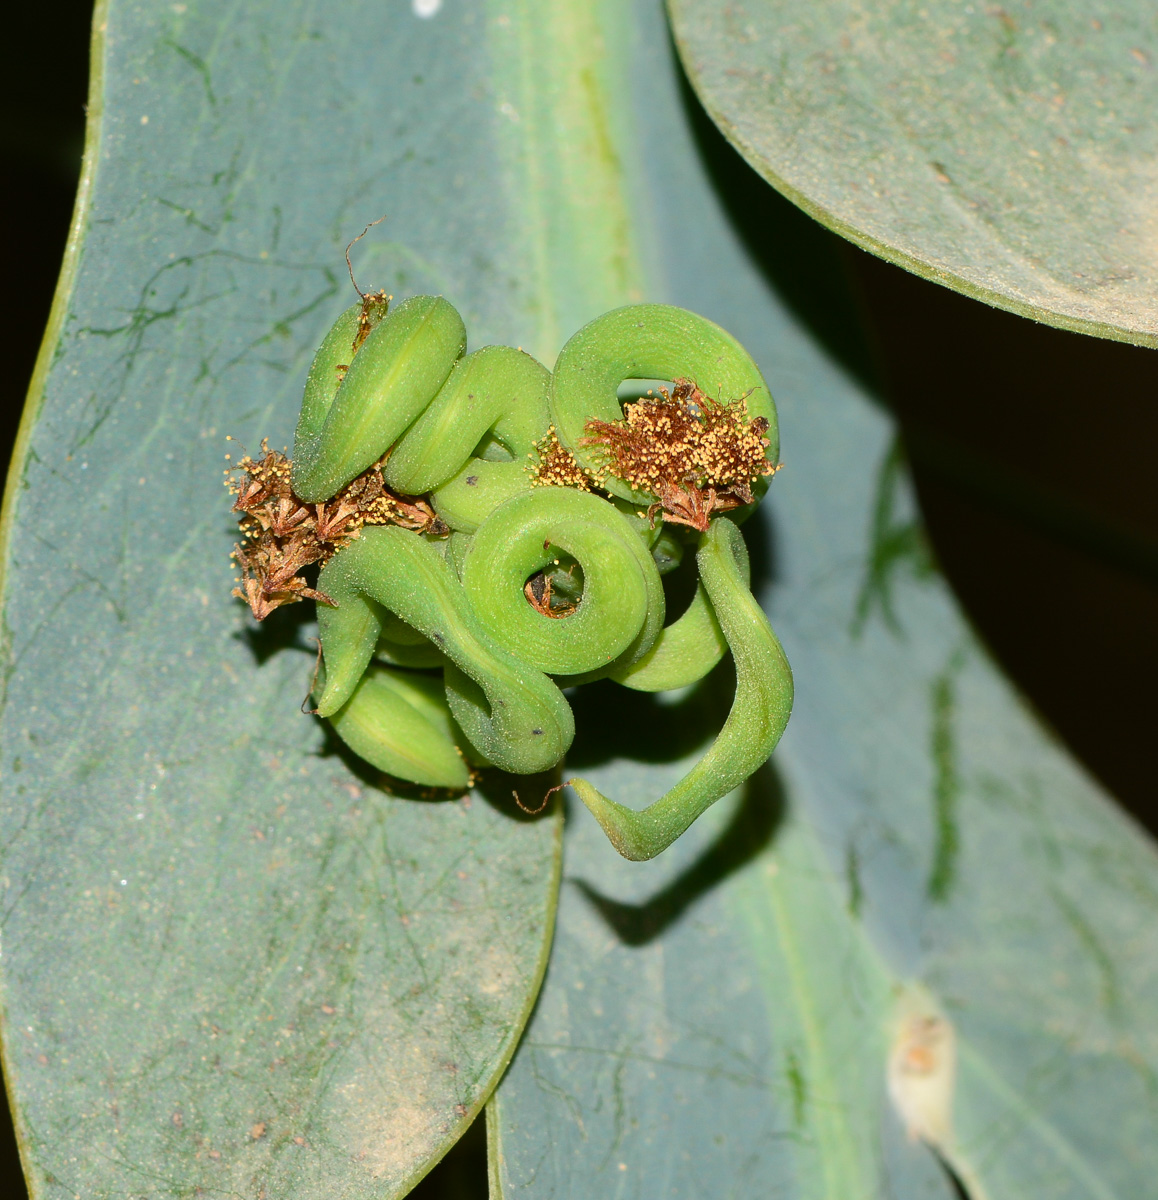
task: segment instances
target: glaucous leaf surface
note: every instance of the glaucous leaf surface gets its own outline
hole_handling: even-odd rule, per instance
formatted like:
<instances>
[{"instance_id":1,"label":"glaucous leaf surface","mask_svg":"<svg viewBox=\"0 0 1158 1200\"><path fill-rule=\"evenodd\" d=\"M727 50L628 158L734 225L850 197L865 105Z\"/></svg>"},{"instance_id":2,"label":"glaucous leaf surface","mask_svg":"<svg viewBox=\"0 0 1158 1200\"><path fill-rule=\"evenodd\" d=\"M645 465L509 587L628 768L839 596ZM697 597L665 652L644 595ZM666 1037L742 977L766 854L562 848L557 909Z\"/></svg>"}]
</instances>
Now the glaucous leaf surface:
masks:
<instances>
[{"instance_id":1,"label":"glaucous leaf surface","mask_svg":"<svg viewBox=\"0 0 1158 1200\"><path fill-rule=\"evenodd\" d=\"M636 6L635 69L622 101L635 116L617 153L665 184L630 193L634 221L657 249L647 295L694 307L733 331L756 356L778 402L785 464L749 531L755 583L794 667L797 709L768 770L651 864L618 861L580 805L569 816L556 945L537 1011L489 1107L493 1194L508 1200L735 1196L951 1198L955 1192L930 1155L907 1138L906 1125L935 1142L973 1197L1128 1198L1152 1194L1158 1171L1158 1033L1152 1015L1158 1006L1158 863L1154 849L1045 732L997 672L928 562L894 430L865 384L829 239L760 183L705 124L682 89L654 6ZM724 678L667 704L606 689L576 708L581 736L569 764L614 798L640 806L679 777L725 715L730 694Z\"/></svg>"},{"instance_id":2,"label":"glaucous leaf surface","mask_svg":"<svg viewBox=\"0 0 1158 1200\"><path fill-rule=\"evenodd\" d=\"M958 0L907 0L868 5L838 0L801 5L782 0L669 0L680 52L697 92L725 134L769 181L815 217L865 248L928 278L1041 321L1138 344L1158 345L1158 128L1151 117L1158 103L1158 14L1148 0L1129 0L1101 10L1074 0L996 4Z\"/></svg>"},{"instance_id":3,"label":"glaucous leaf surface","mask_svg":"<svg viewBox=\"0 0 1158 1200\"><path fill-rule=\"evenodd\" d=\"M727 325L757 354L782 407L787 468L774 485L756 576L797 671L798 712L771 770L653 865L621 863L581 811L574 815L557 955L538 1014L491 1113L495 1183L504 1196L748 1194L950 1196L930 1153L907 1140L886 1088L896 1021L907 1005L945 1014L956 1032L959 1075L953 1127L928 1126L978 1195L1132 1196L1154 1179L1153 1122L1154 854L1028 718L971 640L943 587L916 569L911 505L887 425L844 347L851 317L811 228L734 166L680 94L658 5L543 2L134 6L110 0L93 186L10 501L6 622L3 977L7 1066L37 1195L227 1192L243 1196L398 1196L462 1127L503 1062L533 993L553 896L554 828L517 821L476 793L470 807L389 799L322 746L320 730L294 712L309 677L308 630L290 621L253 635L227 595L230 531L217 481L223 434L288 443L308 355L346 299L340 250L368 219L389 215L354 256L362 286L445 293L461 309L474 342L521 344L549 361L570 332L603 309L636 298L681 302ZM588 731L572 762L617 799L655 795L724 714L722 678L680 703L594 690L579 716ZM944 1053L913 1043L900 1064L938 1074Z\"/></svg>"},{"instance_id":4,"label":"glaucous leaf surface","mask_svg":"<svg viewBox=\"0 0 1158 1200\"><path fill-rule=\"evenodd\" d=\"M424 20L403 4L204 3L144 6L113 0L98 8L89 156L69 261L10 481L4 610L2 991L6 1072L33 1196L385 1197L404 1194L470 1123L507 1061L530 1010L546 959L558 882L560 819L520 820L507 790L446 803L388 797L300 707L315 663L308 606L283 610L259 629L230 594L233 526L221 477L227 432L255 451L265 434L279 447L290 441L309 359L328 325L351 300L342 247L385 208L391 216L360 276L396 291L444 291L461 305L478 340L515 334L511 311L494 300L513 291L509 241L522 238L508 201L484 185L499 143L489 72L475 52L482 18Z\"/></svg>"}]
</instances>

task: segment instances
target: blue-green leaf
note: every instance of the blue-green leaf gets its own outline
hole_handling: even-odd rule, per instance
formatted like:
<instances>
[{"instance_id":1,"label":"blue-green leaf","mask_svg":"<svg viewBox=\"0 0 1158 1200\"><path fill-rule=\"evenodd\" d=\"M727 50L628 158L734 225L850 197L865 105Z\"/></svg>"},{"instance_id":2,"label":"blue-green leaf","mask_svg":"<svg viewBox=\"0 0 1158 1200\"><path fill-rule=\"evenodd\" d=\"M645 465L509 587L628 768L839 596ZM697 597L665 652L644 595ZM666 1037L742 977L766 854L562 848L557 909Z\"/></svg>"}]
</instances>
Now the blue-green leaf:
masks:
<instances>
[{"instance_id":1,"label":"blue-green leaf","mask_svg":"<svg viewBox=\"0 0 1158 1200\"><path fill-rule=\"evenodd\" d=\"M311 350L347 300L342 247L371 218L389 215L353 255L361 286L445 293L463 313L474 344L509 342L550 360L568 334L602 310L635 298L680 302L727 326L756 354L781 407L786 465L751 533L759 590L795 666L798 708L773 765L653 864L622 863L583 811L572 812L558 945L539 1011L490 1112L495 1187L502 1196L951 1196L935 1159L904 1127L938 1145L975 1196L1139 1196L1154 1179L1155 854L1024 712L921 559L892 433L847 353L848 316L823 239L736 166L680 86L657 3L508 2L137 5L111 0L101 9L87 190L7 501L1 997L6 1068L34 1195L382 1196L402 1195L472 1117L510 1053L537 987L556 886L556 825L517 821L501 793L448 804L388 797L296 711L313 666L308 627L291 618L254 633L228 595L231 531L219 477L223 434L288 443ZM722 677L679 704L599 685L581 705L575 766L616 799L642 803L677 776L728 707Z\"/></svg>"},{"instance_id":2,"label":"blue-green leaf","mask_svg":"<svg viewBox=\"0 0 1158 1200\"><path fill-rule=\"evenodd\" d=\"M512 1053L544 971L557 887L560 817L522 821L507 789L444 802L389 797L300 706L315 664L309 605L285 610L259 629L230 593L233 525L221 475L229 432L255 451L262 436L288 443L313 347L352 297L341 250L367 220L390 208L388 232L358 269L393 290L448 290L473 314L476 338L507 332L487 296L507 269L495 201L448 204L493 159L499 114L473 97L491 86L469 20L423 20L405 6L210 3L142 6L113 0L98 7L88 153L70 253L11 477L6 519L2 974L6 1073L32 1195L394 1196L404 1194L471 1122Z\"/></svg>"},{"instance_id":3,"label":"blue-green leaf","mask_svg":"<svg viewBox=\"0 0 1158 1200\"><path fill-rule=\"evenodd\" d=\"M1158 345L1158 259L1155 224L1158 81L1158 16L1147 0L1128 0L1103 11L1074 0L999 5L946 0L862 5L850 0L826 0L802 5L783 0L669 0L680 51L697 92L729 139L769 181L822 222L889 261L990 303L1055 325L1139 344Z\"/></svg>"},{"instance_id":4,"label":"blue-green leaf","mask_svg":"<svg viewBox=\"0 0 1158 1200\"><path fill-rule=\"evenodd\" d=\"M1044 731L992 665L929 565L893 428L860 381L846 336L843 360L831 355L847 305L826 240L783 203L761 195L748 172L689 110L654 10L639 5L637 77L648 84L634 99L636 139L619 152L671 186L633 194L637 223L665 250L654 298L692 305L734 332L756 356L780 406L784 464L752 529L759 593L793 665L798 697L790 726L768 769L655 862L631 866L608 856L595 823L578 804L570 814L557 939L548 979L529 1030L490 1107L493 1194L512 1200L608 1195L626 1198L728 1196L951 1198L953 1187L919 1140L937 1147L975 1200L1049 1196L1053 1200L1151 1195L1158 1168L1158 1040L1152 1015L1158 1008L1158 863L1153 848ZM577 712L582 773L619 800L641 806L687 769L687 754L723 720L729 698L723 682L672 705L617 701L612 690Z\"/></svg>"}]
</instances>

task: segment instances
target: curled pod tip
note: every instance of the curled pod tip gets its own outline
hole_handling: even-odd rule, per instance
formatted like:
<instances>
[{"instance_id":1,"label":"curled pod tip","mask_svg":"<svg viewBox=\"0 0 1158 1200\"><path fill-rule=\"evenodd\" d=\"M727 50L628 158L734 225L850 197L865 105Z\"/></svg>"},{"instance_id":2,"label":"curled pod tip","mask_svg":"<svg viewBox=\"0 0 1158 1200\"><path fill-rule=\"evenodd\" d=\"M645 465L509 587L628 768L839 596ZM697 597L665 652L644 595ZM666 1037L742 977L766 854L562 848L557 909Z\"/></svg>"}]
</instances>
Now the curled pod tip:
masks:
<instances>
[{"instance_id":1,"label":"curled pod tip","mask_svg":"<svg viewBox=\"0 0 1158 1200\"><path fill-rule=\"evenodd\" d=\"M295 436L292 480L295 493L309 503L324 501L381 458L433 400L466 348L465 328L458 312L443 297L415 296L393 309L377 324L353 357L328 405L319 392L303 408ZM329 362L336 352L333 329L323 345ZM348 312L339 319L339 326L348 319Z\"/></svg>"},{"instance_id":2,"label":"curled pod tip","mask_svg":"<svg viewBox=\"0 0 1158 1200\"><path fill-rule=\"evenodd\" d=\"M672 305L638 304L609 311L580 329L564 346L557 359L551 388L551 413L560 441L586 471L601 477L601 485L616 496L646 507L656 496L603 471L605 463L598 447L591 444L588 427L590 421L617 422L624 416L617 389L627 379L691 379L710 400L728 402L744 398L749 418L767 421L765 458L771 465L777 463L779 448L776 412L771 394L755 361L731 334L702 316ZM757 501L768 485L763 476L751 486Z\"/></svg>"},{"instance_id":3,"label":"curled pod tip","mask_svg":"<svg viewBox=\"0 0 1158 1200\"><path fill-rule=\"evenodd\" d=\"M463 560L462 580L471 605L490 634L507 650L549 674L571 676L607 670L620 661L633 662L648 651L662 628L665 610L662 582L652 556L628 520L615 507L591 493L556 487L539 487L502 505L479 527ZM582 573L582 590L573 612L566 617L551 617L527 602L527 581L554 564L563 554L575 562Z\"/></svg>"},{"instance_id":4,"label":"curled pod tip","mask_svg":"<svg viewBox=\"0 0 1158 1200\"><path fill-rule=\"evenodd\" d=\"M746 559L741 533L731 520L718 518L701 537L697 557L702 580L736 664L736 689L732 707L722 730L704 757L671 790L642 810L632 810L602 794L586 780L577 778L567 781L601 825L613 845L624 857L638 861L652 858L676 840L707 808L747 779L764 763L775 747L790 717L793 695L792 673L783 650L766 617L747 587L743 565Z\"/></svg>"}]
</instances>

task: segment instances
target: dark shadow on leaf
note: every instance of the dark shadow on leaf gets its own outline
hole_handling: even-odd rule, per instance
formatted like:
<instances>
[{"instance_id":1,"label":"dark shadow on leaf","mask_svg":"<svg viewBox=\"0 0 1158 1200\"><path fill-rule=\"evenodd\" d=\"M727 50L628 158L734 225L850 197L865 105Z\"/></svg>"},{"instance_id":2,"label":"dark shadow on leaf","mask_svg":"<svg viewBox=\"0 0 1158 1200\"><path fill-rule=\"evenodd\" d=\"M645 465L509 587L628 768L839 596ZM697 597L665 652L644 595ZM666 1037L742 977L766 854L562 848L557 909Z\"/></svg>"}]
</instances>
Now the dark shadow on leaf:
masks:
<instances>
[{"instance_id":1,"label":"dark shadow on leaf","mask_svg":"<svg viewBox=\"0 0 1158 1200\"><path fill-rule=\"evenodd\" d=\"M766 504L762 504L742 526L749 555L751 572L750 589L759 598L776 579L776 525Z\"/></svg>"},{"instance_id":2,"label":"dark shadow on leaf","mask_svg":"<svg viewBox=\"0 0 1158 1200\"><path fill-rule=\"evenodd\" d=\"M685 548L682 561L676 568L662 577L666 608L665 625L670 625L684 613L692 602L699 580L694 545L689 545Z\"/></svg>"},{"instance_id":3,"label":"dark shadow on leaf","mask_svg":"<svg viewBox=\"0 0 1158 1200\"><path fill-rule=\"evenodd\" d=\"M769 516L769 509L761 504L742 525L751 565L751 590L757 595L775 579L775 527ZM686 611L694 596L699 579L694 542L686 548L681 564L663 577L666 609L665 625L670 625Z\"/></svg>"},{"instance_id":4,"label":"dark shadow on leaf","mask_svg":"<svg viewBox=\"0 0 1158 1200\"><path fill-rule=\"evenodd\" d=\"M803 212L766 182L727 141L701 106L681 67L679 76L682 98L700 157L720 203L751 258L785 304L841 364L874 396L880 392L875 361L849 286L843 240Z\"/></svg>"},{"instance_id":5,"label":"dark shadow on leaf","mask_svg":"<svg viewBox=\"0 0 1158 1200\"><path fill-rule=\"evenodd\" d=\"M550 791L560 786L562 774L561 763L548 771L531 775L514 775L491 768L483 771L475 787L475 794L480 795L497 810L512 819L521 822L537 821L555 813L562 800L562 791Z\"/></svg>"},{"instance_id":6,"label":"dark shadow on leaf","mask_svg":"<svg viewBox=\"0 0 1158 1200\"><path fill-rule=\"evenodd\" d=\"M670 762L706 745L716 735L726 718L734 693L734 671L728 657L678 699L670 699L671 694L636 692L607 679L581 687L570 697L577 729L576 739L566 758L567 773L579 772L618 758L655 763Z\"/></svg>"},{"instance_id":7,"label":"dark shadow on leaf","mask_svg":"<svg viewBox=\"0 0 1158 1200\"><path fill-rule=\"evenodd\" d=\"M480 1113L459 1140L433 1169L409 1194L409 1200L487 1200L487 1152L485 1115Z\"/></svg>"},{"instance_id":8,"label":"dark shadow on leaf","mask_svg":"<svg viewBox=\"0 0 1158 1200\"><path fill-rule=\"evenodd\" d=\"M287 649L299 650L314 654L316 650L315 634L316 626L315 607L313 603L301 602L280 607L260 623L248 619L245 627L233 636L243 642L250 651L258 665L263 665L276 654Z\"/></svg>"},{"instance_id":9,"label":"dark shadow on leaf","mask_svg":"<svg viewBox=\"0 0 1158 1200\"><path fill-rule=\"evenodd\" d=\"M696 901L730 875L755 858L771 841L782 819L784 808L783 787L774 766L769 761L748 780L727 828L701 856L674 880L644 903L624 903L603 895L582 880L573 881L624 944L635 946L643 945L659 936Z\"/></svg>"}]
</instances>

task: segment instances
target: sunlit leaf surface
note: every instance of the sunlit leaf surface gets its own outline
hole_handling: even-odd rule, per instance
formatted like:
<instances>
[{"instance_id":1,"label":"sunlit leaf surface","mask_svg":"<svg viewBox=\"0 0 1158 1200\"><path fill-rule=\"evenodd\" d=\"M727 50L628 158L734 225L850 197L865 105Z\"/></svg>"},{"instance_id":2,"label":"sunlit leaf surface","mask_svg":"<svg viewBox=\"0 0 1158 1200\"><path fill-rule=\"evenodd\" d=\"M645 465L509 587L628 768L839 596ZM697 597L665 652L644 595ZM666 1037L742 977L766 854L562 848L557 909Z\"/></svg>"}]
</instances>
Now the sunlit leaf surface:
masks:
<instances>
[{"instance_id":1,"label":"sunlit leaf surface","mask_svg":"<svg viewBox=\"0 0 1158 1200\"><path fill-rule=\"evenodd\" d=\"M782 0L670 0L676 36L696 89L726 134L761 173L808 212L863 246L918 273L1005 308L1057 325L1141 344L1158 345L1158 61L1158 13L1148 0L1129 0L1101 9L1073 0L998 4L947 0L862 5L854 0L822 0L804 5Z\"/></svg>"}]
</instances>

